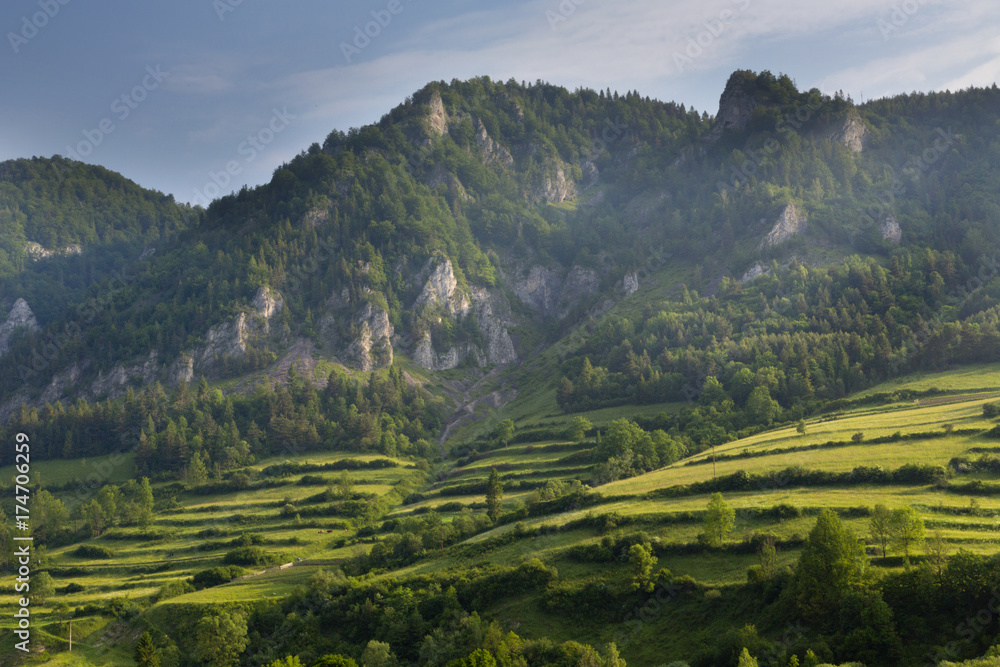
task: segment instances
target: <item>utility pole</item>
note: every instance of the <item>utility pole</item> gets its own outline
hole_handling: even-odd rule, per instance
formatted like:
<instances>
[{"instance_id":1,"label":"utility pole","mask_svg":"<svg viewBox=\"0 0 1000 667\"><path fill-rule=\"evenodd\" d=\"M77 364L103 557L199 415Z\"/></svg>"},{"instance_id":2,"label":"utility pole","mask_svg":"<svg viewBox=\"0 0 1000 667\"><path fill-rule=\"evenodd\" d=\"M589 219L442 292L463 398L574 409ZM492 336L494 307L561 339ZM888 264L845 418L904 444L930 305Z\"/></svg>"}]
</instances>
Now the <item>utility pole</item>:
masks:
<instances>
[{"instance_id":1,"label":"utility pole","mask_svg":"<svg viewBox=\"0 0 1000 667\"><path fill-rule=\"evenodd\" d=\"M70 618L69 633L69 652L72 652L72 617Z\"/></svg>"}]
</instances>

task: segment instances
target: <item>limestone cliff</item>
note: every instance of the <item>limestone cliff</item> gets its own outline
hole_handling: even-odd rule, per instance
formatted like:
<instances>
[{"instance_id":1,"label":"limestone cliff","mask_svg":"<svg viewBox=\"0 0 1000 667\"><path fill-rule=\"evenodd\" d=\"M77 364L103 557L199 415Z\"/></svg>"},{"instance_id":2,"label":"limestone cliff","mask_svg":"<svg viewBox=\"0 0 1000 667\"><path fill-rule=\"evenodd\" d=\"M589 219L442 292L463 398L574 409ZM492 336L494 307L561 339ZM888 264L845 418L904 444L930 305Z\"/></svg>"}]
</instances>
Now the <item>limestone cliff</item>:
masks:
<instances>
[{"instance_id":1,"label":"limestone cliff","mask_svg":"<svg viewBox=\"0 0 1000 667\"><path fill-rule=\"evenodd\" d=\"M283 309L283 301L277 293L265 286L260 288L251 303L253 311L240 313L230 321L213 326L206 334L204 344L192 354L194 362L200 373L211 371L216 364L225 358L236 359L244 359L249 345L264 337L270 333L270 320Z\"/></svg>"},{"instance_id":2,"label":"limestone cliff","mask_svg":"<svg viewBox=\"0 0 1000 667\"><path fill-rule=\"evenodd\" d=\"M37 331L39 327L35 316L24 299L18 298L15 302L5 321L0 326L0 357L9 352L10 342L18 331Z\"/></svg>"},{"instance_id":3,"label":"limestone cliff","mask_svg":"<svg viewBox=\"0 0 1000 667\"><path fill-rule=\"evenodd\" d=\"M790 203L785 206L778 219L770 231L760 244L758 249L763 249L777 246L787 241L794 236L801 233L805 227L805 217L794 204Z\"/></svg>"}]
</instances>

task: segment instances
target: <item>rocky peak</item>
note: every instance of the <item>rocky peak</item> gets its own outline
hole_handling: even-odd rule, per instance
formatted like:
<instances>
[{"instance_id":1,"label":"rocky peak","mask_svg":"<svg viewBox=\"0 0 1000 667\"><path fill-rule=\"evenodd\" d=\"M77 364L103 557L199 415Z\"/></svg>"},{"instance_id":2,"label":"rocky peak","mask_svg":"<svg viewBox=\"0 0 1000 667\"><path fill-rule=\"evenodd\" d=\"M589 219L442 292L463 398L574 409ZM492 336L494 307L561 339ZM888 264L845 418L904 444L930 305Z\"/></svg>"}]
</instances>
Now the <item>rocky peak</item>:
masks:
<instances>
[{"instance_id":1,"label":"rocky peak","mask_svg":"<svg viewBox=\"0 0 1000 667\"><path fill-rule=\"evenodd\" d=\"M448 132L448 115L445 109L441 96L438 92L434 92L431 97L428 103L429 111L427 118L430 131L437 136L442 136Z\"/></svg>"},{"instance_id":2,"label":"rocky peak","mask_svg":"<svg viewBox=\"0 0 1000 667\"><path fill-rule=\"evenodd\" d=\"M720 98L719 108L710 136L713 140L719 138L725 130L741 130L745 128L759 102L754 94L748 90L747 79L735 72L730 78Z\"/></svg>"},{"instance_id":3,"label":"rocky peak","mask_svg":"<svg viewBox=\"0 0 1000 667\"><path fill-rule=\"evenodd\" d=\"M23 298L19 298L15 302L7 318L0 327L0 357L9 350L10 340L17 331L22 330L35 331L39 329L35 316L26 302Z\"/></svg>"},{"instance_id":4,"label":"rocky peak","mask_svg":"<svg viewBox=\"0 0 1000 667\"><path fill-rule=\"evenodd\" d=\"M760 244L759 248L762 249L779 245L785 242L792 237L802 232L805 226L805 217L793 203L789 203L785 207L778 219L770 231Z\"/></svg>"}]
</instances>

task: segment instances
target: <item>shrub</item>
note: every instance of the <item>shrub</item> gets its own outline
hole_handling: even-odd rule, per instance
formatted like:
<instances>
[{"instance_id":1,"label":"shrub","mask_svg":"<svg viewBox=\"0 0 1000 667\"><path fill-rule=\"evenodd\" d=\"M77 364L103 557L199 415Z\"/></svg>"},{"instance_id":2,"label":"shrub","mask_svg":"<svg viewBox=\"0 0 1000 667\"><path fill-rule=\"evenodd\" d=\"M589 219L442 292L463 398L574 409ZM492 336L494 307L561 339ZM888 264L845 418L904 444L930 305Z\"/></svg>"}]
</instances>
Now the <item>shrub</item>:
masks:
<instances>
[{"instance_id":1,"label":"shrub","mask_svg":"<svg viewBox=\"0 0 1000 667\"><path fill-rule=\"evenodd\" d=\"M235 565L228 565L226 566L220 566L199 572L192 577L191 582L196 589L201 589L220 585L231 581L246 574L247 570L242 567Z\"/></svg>"},{"instance_id":2,"label":"shrub","mask_svg":"<svg viewBox=\"0 0 1000 667\"><path fill-rule=\"evenodd\" d=\"M223 563L227 565L256 566L267 566L275 564L278 560L276 556L265 551L259 547L255 546L245 546L231 550L224 556Z\"/></svg>"},{"instance_id":3,"label":"shrub","mask_svg":"<svg viewBox=\"0 0 1000 667\"><path fill-rule=\"evenodd\" d=\"M115 556L115 552L108 548L97 545L87 545L85 544L80 546L72 553L76 556L81 558L102 559L110 559Z\"/></svg>"}]
</instances>

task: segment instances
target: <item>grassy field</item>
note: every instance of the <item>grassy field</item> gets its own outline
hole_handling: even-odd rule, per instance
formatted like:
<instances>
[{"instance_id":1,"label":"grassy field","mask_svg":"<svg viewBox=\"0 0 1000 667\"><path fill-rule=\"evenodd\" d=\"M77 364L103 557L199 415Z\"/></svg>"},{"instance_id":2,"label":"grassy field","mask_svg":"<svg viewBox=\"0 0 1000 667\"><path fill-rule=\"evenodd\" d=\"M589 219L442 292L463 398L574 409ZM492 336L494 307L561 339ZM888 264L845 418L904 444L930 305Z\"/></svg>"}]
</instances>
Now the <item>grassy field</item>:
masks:
<instances>
[{"instance_id":1,"label":"grassy field","mask_svg":"<svg viewBox=\"0 0 1000 667\"><path fill-rule=\"evenodd\" d=\"M702 586L722 591L745 580L754 555L719 552L679 555L670 548L697 542L708 494L671 498L649 497L651 491L708 480L740 470L757 473L797 466L812 470L849 471L860 465L894 469L905 463L946 465L955 456L970 455L970 448L1000 445L983 433L995 424L983 417L982 405L1000 384L1000 364L933 375L920 375L871 389L871 393L935 388L949 392L945 400L935 397L864 406L807 419L805 435L786 425L715 448L716 465L709 450L659 470L594 488L599 504L499 525L381 576L405 577L479 565L512 565L536 556L559 570L558 586L579 587L600 578L626 583L628 563L581 563L572 556L576 547L599 544L604 538L641 530L665 551L656 566L692 576ZM326 486L299 484L304 475L320 476L331 486L341 478L339 470L289 474L275 487L202 495L182 491L175 505L157 512L153 526L117 529L118 540L106 535L81 541L113 550L110 559L77 556L80 542L49 547L45 557L58 593L37 613L34 622L42 642L59 652L64 632L55 606L105 605L113 598L141 601L222 562L232 540L247 532L262 535L265 549L289 567L250 568L254 574L233 582L164 599L144 613L155 625L182 606L257 602L289 595L321 569L330 570L371 546L371 538L361 539L356 523L339 516L312 516L309 511L326 504L316 499ZM503 502L508 511L525 506L548 479L590 481L591 465L585 452L594 442L571 443L551 435L569 420L537 393L511 405L519 430L544 427L547 439L496 447L460 462L450 459L428 477L411 462L397 458L397 467L348 471L353 491L383 497L390 504L385 519L419 518L433 508L447 524L465 507L483 513L483 492L466 490L484 482L495 467L508 483ZM743 542L756 532L771 532L786 545L778 552L781 565L792 564L820 509L833 507L860 536L867 533L866 509L880 502L890 507L912 506L923 516L929 534L938 532L949 549L992 555L1000 548L1000 496L971 497L928 484L883 486L779 487L724 495L738 513L729 542ZM521 624L523 636L610 642L606 627L593 620L569 626L539 611L535 599L529 596L506 599L488 611L496 619ZM130 657L107 647L120 624L94 614L76 620L74 654L56 653L46 665L130 665ZM86 470L111 470L110 479L119 483L131 477L131 460L98 459L39 463L37 468L48 485L70 484ZM350 453L318 452L255 463L252 473L280 463L327 464L347 458L368 461L385 457ZM619 417L651 415L678 407L667 404L636 409L618 408L594 411L585 415L599 426ZM643 629L643 637L672 622L691 627L692 643L705 631L686 616L668 612ZM685 614L703 615L708 628L715 627L710 597L688 601ZM640 640L623 650L625 658L644 660L648 649ZM779 520L759 513L779 505L797 508L793 514ZM866 441L896 434L923 434L911 440L875 444ZM0 627L10 628L10 615L4 607ZM161 499L170 487L156 484L153 492ZM596 527L563 527L581 519ZM944 433L943 426L975 432ZM72 593L64 590L70 583L83 588ZM863 442L851 442L855 433L864 433ZM787 449L820 446L800 452Z\"/></svg>"}]
</instances>

